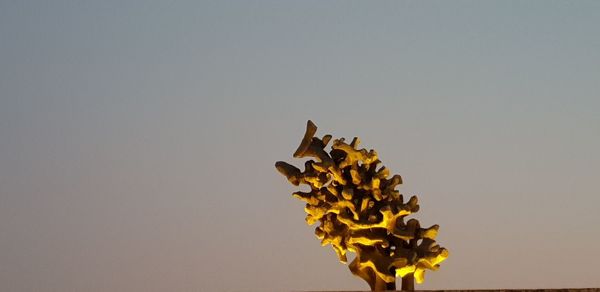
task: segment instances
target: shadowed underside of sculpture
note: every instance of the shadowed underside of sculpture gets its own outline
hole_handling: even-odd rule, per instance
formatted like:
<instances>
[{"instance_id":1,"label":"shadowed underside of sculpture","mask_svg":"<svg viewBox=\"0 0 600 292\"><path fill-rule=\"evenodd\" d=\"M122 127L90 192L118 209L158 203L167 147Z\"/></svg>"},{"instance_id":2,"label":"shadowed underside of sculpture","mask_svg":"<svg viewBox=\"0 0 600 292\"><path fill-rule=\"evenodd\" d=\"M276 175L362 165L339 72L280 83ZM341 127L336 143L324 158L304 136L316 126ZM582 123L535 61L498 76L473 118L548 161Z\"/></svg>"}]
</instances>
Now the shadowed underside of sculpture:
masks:
<instances>
[{"instance_id":1,"label":"shadowed underside of sculpture","mask_svg":"<svg viewBox=\"0 0 600 292\"><path fill-rule=\"evenodd\" d=\"M325 135L320 139L315 136L317 128L314 123L308 121L306 131L301 143L293 156L297 158L315 158L306 162L304 171L290 164L280 161L276 163L276 168L294 185L306 184L311 188L310 192L294 192L293 196L305 202L306 222L310 225L319 222L319 226L314 230L323 245L330 244L342 263L347 263L347 251L355 253L355 258L349 265L351 272L366 281L372 290L395 290L395 277L402 277L402 290L414 290L414 279L419 283L424 282L424 270L437 270L440 263L448 257L448 251L436 244L435 239L440 226L436 225L422 229L417 219L406 220L407 216L419 210L417 197L413 196L406 201L396 188L403 181L399 175L389 176L389 170L384 167L377 167L380 162L375 150L358 149L359 139L355 137L348 145L343 138L333 140L330 152L325 150L331 139L332 135Z\"/></svg>"}]
</instances>

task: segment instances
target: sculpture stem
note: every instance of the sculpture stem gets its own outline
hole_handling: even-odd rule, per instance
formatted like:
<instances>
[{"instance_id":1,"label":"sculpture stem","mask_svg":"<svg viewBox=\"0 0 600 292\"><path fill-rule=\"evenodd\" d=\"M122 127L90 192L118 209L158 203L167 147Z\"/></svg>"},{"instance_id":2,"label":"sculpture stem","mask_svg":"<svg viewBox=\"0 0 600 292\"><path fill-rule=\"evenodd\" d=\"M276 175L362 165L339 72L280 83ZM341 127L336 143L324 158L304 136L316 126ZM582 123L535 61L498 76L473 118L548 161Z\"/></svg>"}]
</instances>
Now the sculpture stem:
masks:
<instances>
[{"instance_id":1,"label":"sculpture stem","mask_svg":"<svg viewBox=\"0 0 600 292\"><path fill-rule=\"evenodd\" d=\"M414 291L414 274L410 273L412 274L408 274L403 277L402 278L402 290L405 291Z\"/></svg>"}]
</instances>

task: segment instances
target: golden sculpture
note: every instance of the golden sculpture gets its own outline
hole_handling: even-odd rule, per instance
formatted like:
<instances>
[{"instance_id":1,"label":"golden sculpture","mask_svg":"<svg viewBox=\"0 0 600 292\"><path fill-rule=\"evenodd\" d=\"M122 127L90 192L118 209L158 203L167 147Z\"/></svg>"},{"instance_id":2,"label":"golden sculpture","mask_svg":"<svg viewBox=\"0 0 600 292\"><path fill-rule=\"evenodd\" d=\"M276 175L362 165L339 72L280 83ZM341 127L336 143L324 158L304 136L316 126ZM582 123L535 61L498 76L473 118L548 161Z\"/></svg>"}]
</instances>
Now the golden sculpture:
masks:
<instances>
[{"instance_id":1,"label":"golden sculpture","mask_svg":"<svg viewBox=\"0 0 600 292\"><path fill-rule=\"evenodd\" d=\"M375 150L358 149L359 139L355 137L348 145L343 138L333 140L329 154L324 149L333 137L327 134L320 139L314 136L317 129L316 125L309 120L305 134L300 145L293 156L297 158L311 157L317 160L306 160L304 172L294 166L282 161L277 162L275 166L293 185L305 184L311 187L311 192L294 192L293 196L305 202L306 222L310 225L321 222L314 232L323 245L330 244L342 263L347 263L347 251L354 252L356 257L349 265L351 272L368 283L372 291L395 290L395 277L402 277L402 290L414 290L414 279L418 283L423 283L425 269L437 270L440 263L448 257L448 251L436 244L435 239L440 226L436 225L422 229L417 219L404 220L407 216L419 210L417 197L413 196L405 203L402 195L394 188L403 182L399 174L389 178L389 170L383 167L376 169L380 161Z\"/></svg>"}]
</instances>

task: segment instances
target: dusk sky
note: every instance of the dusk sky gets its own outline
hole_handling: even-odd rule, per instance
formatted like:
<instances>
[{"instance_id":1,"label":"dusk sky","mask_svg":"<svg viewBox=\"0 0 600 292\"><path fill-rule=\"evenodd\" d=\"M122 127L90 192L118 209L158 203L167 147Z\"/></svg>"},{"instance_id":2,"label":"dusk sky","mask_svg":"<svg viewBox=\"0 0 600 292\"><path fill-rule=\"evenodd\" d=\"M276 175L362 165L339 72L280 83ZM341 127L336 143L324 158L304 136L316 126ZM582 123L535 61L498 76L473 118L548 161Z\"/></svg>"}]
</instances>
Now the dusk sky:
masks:
<instances>
[{"instance_id":1,"label":"dusk sky","mask_svg":"<svg viewBox=\"0 0 600 292\"><path fill-rule=\"evenodd\" d=\"M462 289L600 287L600 1L33 1L0 0L0 291L232 291L365 290L369 287L340 263L330 246L322 247L304 220L304 204L290 195L295 189L273 167L280 159L301 166L304 160L291 158L302 137L308 118L317 123L319 135L362 139L362 147L375 149L391 173L403 175L402 193L419 195L421 210L413 215L424 225L440 224L439 243L451 252L439 271L426 273L426 281L416 289Z\"/></svg>"}]
</instances>

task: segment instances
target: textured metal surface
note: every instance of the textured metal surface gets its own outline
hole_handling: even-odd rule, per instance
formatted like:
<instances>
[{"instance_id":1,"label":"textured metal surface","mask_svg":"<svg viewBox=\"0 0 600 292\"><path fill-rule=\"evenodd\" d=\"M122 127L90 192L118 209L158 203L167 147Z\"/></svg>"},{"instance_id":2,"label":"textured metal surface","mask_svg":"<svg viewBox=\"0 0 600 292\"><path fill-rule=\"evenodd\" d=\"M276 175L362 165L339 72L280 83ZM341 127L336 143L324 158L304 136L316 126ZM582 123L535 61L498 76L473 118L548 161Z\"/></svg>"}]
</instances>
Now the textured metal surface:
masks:
<instances>
[{"instance_id":1,"label":"textured metal surface","mask_svg":"<svg viewBox=\"0 0 600 292\"><path fill-rule=\"evenodd\" d=\"M305 202L306 222L310 225L320 223L314 232L323 245L330 244L342 263L347 263L347 251L355 253L356 257L349 265L351 272L365 280L373 290L395 289L396 277L402 277L402 290L413 290L415 280L419 283L423 282L425 270L437 270L440 263L448 257L448 251L435 242L439 227L437 224L423 229L418 220L405 218L419 210L418 200L416 196L411 196L407 201L395 188L403 182L400 175L389 176L389 170L382 166L377 166L381 163L375 150L358 149L359 139L355 137L348 145L343 138L333 140L331 150L327 151L326 147L332 138L331 134L319 138L315 137L317 126L308 120L305 135L293 156L297 158L315 158L306 162L304 171L290 164L280 161L276 163L276 168L294 185L306 184L311 188L310 192L294 192L293 196Z\"/></svg>"}]
</instances>

